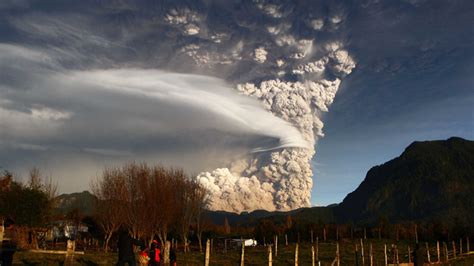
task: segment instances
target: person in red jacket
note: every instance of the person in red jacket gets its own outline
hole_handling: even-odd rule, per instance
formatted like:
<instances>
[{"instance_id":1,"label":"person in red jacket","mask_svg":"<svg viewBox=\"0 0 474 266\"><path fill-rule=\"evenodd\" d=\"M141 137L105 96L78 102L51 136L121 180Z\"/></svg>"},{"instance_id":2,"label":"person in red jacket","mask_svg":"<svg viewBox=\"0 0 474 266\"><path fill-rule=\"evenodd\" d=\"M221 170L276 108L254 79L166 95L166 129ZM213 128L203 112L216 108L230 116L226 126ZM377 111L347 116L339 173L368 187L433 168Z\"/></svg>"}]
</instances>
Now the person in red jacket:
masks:
<instances>
[{"instance_id":1,"label":"person in red jacket","mask_svg":"<svg viewBox=\"0 0 474 266\"><path fill-rule=\"evenodd\" d=\"M158 266L162 260L162 256L159 244L157 240L153 240L153 241L150 246L148 253L150 259L149 261L149 265L152 266Z\"/></svg>"}]
</instances>

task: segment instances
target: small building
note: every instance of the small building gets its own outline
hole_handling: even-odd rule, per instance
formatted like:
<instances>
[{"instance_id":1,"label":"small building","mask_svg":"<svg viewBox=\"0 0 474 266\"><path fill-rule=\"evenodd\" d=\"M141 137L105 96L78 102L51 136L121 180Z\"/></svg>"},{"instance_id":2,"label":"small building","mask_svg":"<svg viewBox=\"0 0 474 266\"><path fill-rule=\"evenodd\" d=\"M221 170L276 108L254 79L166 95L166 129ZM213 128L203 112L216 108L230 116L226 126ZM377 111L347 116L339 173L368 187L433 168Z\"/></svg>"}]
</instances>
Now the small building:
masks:
<instances>
[{"instance_id":1,"label":"small building","mask_svg":"<svg viewBox=\"0 0 474 266\"><path fill-rule=\"evenodd\" d=\"M82 233L86 233L88 232L88 228L85 224L81 223L77 224L70 221L57 221L52 228L50 236L47 238L51 237L52 239L56 239L66 237L64 238L72 239L76 238L78 234Z\"/></svg>"}]
</instances>

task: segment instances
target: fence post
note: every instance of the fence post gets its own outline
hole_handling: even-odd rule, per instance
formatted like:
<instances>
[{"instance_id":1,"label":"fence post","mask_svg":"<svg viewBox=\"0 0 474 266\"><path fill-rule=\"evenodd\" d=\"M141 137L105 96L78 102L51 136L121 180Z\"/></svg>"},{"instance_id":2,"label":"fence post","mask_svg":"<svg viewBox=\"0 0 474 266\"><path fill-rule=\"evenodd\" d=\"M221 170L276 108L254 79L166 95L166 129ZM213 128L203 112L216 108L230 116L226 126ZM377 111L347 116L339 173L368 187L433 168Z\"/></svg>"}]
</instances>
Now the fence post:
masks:
<instances>
[{"instance_id":1,"label":"fence post","mask_svg":"<svg viewBox=\"0 0 474 266\"><path fill-rule=\"evenodd\" d=\"M311 239L311 244L313 244L313 230L310 231Z\"/></svg>"},{"instance_id":2,"label":"fence post","mask_svg":"<svg viewBox=\"0 0 474 266\"><path fill-rule=\"evenodd\" d=\"M165 241L164 251L163 258L165 264L169 264L170 260L170 248L171 244L170 241Z\"/></svg>"},{"instance_id":3,"label":"fence post","mask_svg":"<svg viewBox=\"0 0 474 266\"><path fill-rule=\"evenodd\" d=\"M440 248L439 241L437 241L437 254L438 264L440 261Z\"/></svg>"},{"instance_id":4,"label":"fence post","mask_svg":"<svg viewBox=\"0 0 474 266\"><path fill-rule=\"evenodd\" d=\"M425 242L426 251L428 263L431 263L430 253L429 246L427 242Z\"/></svg>"},{"instance_id":5,"label":"fence post","mask_svg":"<svg viewBox=\"0 0 474 266\"><path fill-rule=\"evenodd\" d=\"M387 266L388 265L387 250L387 246L388 245L384 244L384 260L385 264L383 265Z\"/></svg>"},{"instance_id":6,"label":"fence post","mask_svg":"<svg viewBox=\"0 0 474 266\"><path fill-rule=\"evenodd\" d=\"M316 261L319 261L319 237L317 237L316 240Z\"/></svg>"},{"instance_id":7,"label":"fence post","mask_svg":"<svg viewBox=\"0 0 474 266\"><path fill-rule=\"evenodd\" d=\"M373 263L373 256L372 243L370 243L369 246L369 252L370 262L369 260L370 266L371 266L375 265Z\"/></svg>"},{"instance_id":8,"label":"fence post","mask_svg":"<svg viewBox=\"0 0 474 266\"><path fill-rule=\"evenodd\" d=\"M275 235L274 237L275 251L275 257L277 257L278 253L278 235Z\"/></svg>"},{"instance_id":9,"label":"fence post","mask_svg":"<svg viewBox=\"0 0 474 266\"><path fill-rule=\"evenodd\" d=\"M209 266L210 258L210 241L208 238L206 242L205 258L205 266Z\"/></svg>"},{"instance_id":10,"label":"fence post","mask_svg":"<svg viewBox=\"0 0 474 266\"><path fill-rule=\"evenodd\" d=\"M336 243L336 266L340 266L340 252L339 243Z\"/></svg>"},{"instance_id":11,"label":"fence post","mask_svg":"<svg viewBox=\"0 0 474 266\"><path fill-rule=\"evenodd\" d=\"M268 266L272 266L272 249L270 244L267 249L268 255Z\"/></svg>"},{"instance_id":12,"label":"fence post","mask_svg":"<svg viewBox=\"0 0 474 266\"><path fill-rule=\"evenodd\" d=\"M408 263L411 263L411 250L409 244L408 247Z\"/></svg>"},{"instance_id":13,"label":"fence post","mask_svg":"<svg viewBox=\"0 0 474 266\"><path fill-rule=\"evenodd\" d=\"M214 248L213 242L213 238L211 238L210 242L211 240L210 245L210 253L213 254L213 246Z\"/></svg>"},{"instance_id":14,"label":"fence post","mask_svg":"<svg viewBox=\"0 0 474 266\"><path fill-rule=\"evenodd\" d=\"M312 262L312 266L315 266L315 252L314 245L311 245L311 252Z\"/></svg>"},{"instance_id":15,"label":"fence post","mask_svg":"<svg viewBox=\"0 0 474 266\"><path fill-rule=\"evenodd\" d=\"M0 216L0 249L3 241L4 235L4 222L2 218Z\"/></svg>"},{"instance_id":16,"label":"fence post","mask_svg":"<svg viewBox=\"0 0 474 266\"><path fill-rule=\"evenodd\" d=\"M364 240L360 239L361 249L361 254L362 264L363 266L365 265L365 261L364 248L363 241Z\"/></svg>"},{"instance_id":17,"label":"fence post","mask_svg":"<svg viewBox=\"0 0 474 266\"><path fill-rule=\"evenodd\" d=\"M470 251L470 246L469 237L466 237L466 243L467 245L466 246L467 252L469 255Z\"/></svg>"},{"instance_id":18,"label":"fence post","mask_svg":"<svg viewBox=\"0 0 474 266\"><path fill-rule=\"evenodd\" d=\"M242 238L241 239L241 257L240 266L244 266L244 258L245 248L245 244Z\"/></svg>"},{"instance_id":19,"label":"fence post","mask_svg":"<svg viewBox=\"0 0 474 266\"><path fill-rule=\"evenodd\" d=\"M75 240L67 240L67 249L64 264L65 265L67 266L75 264L74 263L74 257L75 249L76 245Z\"/></svg>"},{"instance_id":20,"label":"fence post","mask_svg":"<svg viewBox=\"0 0 474 266\"><path fill-rule=\"evenodd\" d=\"M418 237L417 224L415 224L415 243L418 243Z\"/></svg>"},{"instance_id":21,"label":"fence post","mask_svg":"<svg viewBox=\"0 0 474 266\"><path fill-rule=\"evenodd\" d=\"M448 248L446 242L443 242L444 251L445 255L445 260L447 263L449 259Z\"/></svg>"},{"instance_id":22,"label":"fence post","mask_svg":"<svg viewBox=\"0 0 474 266\"><path fill-rule=\"evenodd\" d=\"M396 260L396 264L399 265L399 254L398 247L399 246L395 245L395 250Z\"/></svg>"},{"instance_id":23,"label":"fence post","mask_svg":"<svg viewBox=\"0 0 474 266\"><path fill-rule=\"evenodd\" d=\"M452 241L453 255L453 256L455 260L457 256L456 255L456 248L455 241Z\"/></svg>"},{"instance_id":24,"label":"fence post","mask_svg":"<svg viewBox=\"0 0 474 266\"><path fill-rule=\"evenodd\" d=\"M295 250L295 266L298 266L298 249L299 245L300 244L296 243Z\"/></svg>"}]
</instances>

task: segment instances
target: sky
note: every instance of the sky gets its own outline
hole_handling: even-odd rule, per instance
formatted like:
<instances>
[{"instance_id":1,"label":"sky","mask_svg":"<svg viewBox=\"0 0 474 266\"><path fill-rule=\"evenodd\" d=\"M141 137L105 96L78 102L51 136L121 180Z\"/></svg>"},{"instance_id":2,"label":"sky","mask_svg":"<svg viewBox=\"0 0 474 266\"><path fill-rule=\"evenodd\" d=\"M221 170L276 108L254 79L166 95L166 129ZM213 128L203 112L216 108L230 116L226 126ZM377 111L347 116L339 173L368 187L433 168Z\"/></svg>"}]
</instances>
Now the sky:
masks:
<instances>
[{"instance_id":1,"label":"sky","mask_svg":"<svg viewBox=\"0 0 474 266\"><path fill-rule=\"evenodd\" d=\"M468 26L473 15L473 3L459 1L445 2L433 1L432 4L421 1L416 10L406 10L400 7L386 8L370 15L364 14L353 23L352 47L356 52L358 67L344 82L329 113L324 118L326 136L319 141L316 157L313 161L316 179L312 196L313 204L324 205L341 202L344 197L358 186L370 168L383 163L400 155L407 146L414 141L446 139L453 136L474 140L474 79L471 74L474 70L474 40L472 27Z\"/></svg>"},{"instance_id":2,"label":"sky","mask_svg":"<svg viewBox=\"0 0 474 266\"><path fill-rule=\"evenodd\" d=\"M337 203L358 186L369 169L396 157L413 141L444 139L454 136L474 140L474 31L472 25L474 2L466 0L346 1L144 1L133 3L84 1L71 4L53 0L43 1L1 1L0 9L0 167L25 177L29 168L36 166L57 181L61 192L72 192L89 189L91 179L99 176L104 167L132 161L144 161L181 167L213 189L214 208L237 211L265 208L271 210Z\"/></svg>"}]
</instances>

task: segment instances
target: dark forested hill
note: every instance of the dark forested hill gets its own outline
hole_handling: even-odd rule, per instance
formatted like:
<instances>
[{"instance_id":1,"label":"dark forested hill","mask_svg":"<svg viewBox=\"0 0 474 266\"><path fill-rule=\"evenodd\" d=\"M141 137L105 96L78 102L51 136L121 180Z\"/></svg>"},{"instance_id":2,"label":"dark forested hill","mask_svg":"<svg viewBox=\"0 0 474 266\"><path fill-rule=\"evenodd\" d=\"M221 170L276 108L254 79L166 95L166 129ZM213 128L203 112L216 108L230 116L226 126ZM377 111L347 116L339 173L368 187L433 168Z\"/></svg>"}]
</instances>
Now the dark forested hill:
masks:
<instances>
[{"instance_id":1,"label":"dark forested hill","mask_svg":"<svg viewBox=\"0 0 474 266\"><path fill-rule=\"evenodd\" d=\"M387 220L392 223L409 221L442 223L450 227L455 226L473 227L474 221L474 141L454 137L447 140L415 142L408 146L400 156L381 165L376 166L369 170L364 180L355 191L346 196L342 203L326 207L303 208L287 212L275 212L257 211L240 215L222 212L209 212L215 223L222 223L226 216L231 224L254 224L263 218L270 219L276 222L283 221L286 216L290 216L303 222L319 222L332 223L336 221L340 223L375 224L381 219Z\"/></svg>"},{"instance_id":2,"label":"dark forested hill","mask_svg":"<svg viewBox=\"0 0 474 266\"><path fill-rule=\"evenodd\" d=\"M57 214L67 215L70 212L75 210L79 211L82 215L92 215L93 213L94 203L96 199L94 195L87 191L84 191L79 193L63 194L59 195L56 199L57 205L55 210Z\"/></svg>"},{"instance_id":3,"label":"dark forested hill","mask_svg":"<svg viewBox=\"0 0 474 266\"><path fill-rule=\"evenodd\" d=\"M415 142L408 146L400 156L379 166L374 167L368 171L365 179L354 192L350 193L335 210L337 216L341 221L368 222L373 222L382 217L394 222L399 221L434 221L452 224L474 224L474 141L454 137L447 140L439 141L433 141Z\"/></svg>"}]
</instances>

